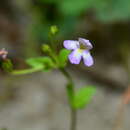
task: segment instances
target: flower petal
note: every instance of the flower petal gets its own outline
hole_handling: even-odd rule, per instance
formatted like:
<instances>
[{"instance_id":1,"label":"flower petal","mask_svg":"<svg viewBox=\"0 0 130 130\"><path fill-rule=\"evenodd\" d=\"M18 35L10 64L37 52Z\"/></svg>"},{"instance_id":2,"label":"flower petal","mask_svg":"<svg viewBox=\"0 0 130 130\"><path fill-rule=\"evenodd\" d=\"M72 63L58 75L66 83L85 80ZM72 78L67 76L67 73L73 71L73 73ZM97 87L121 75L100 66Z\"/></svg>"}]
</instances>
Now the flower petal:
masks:
<instances>
[{"instance_id":1,"label":"flower petal","mask_svg":"<svg viewBox=\"0 0 130 130\"><path fill-rule=\"evenodd\" d=\"M86 50L83 52L83 56L82 54L83 58L84 64L89 67L90 65L91 67L94 63L93 58L90 53L90 52Z\"/></svg>"},{"instance_id":2,"label":"flower petal","mask_svg":"<svg viewBox=\"0 0 130 130\"><path fill-rule=\"evenodd\" d=\"M66 49L70 50L77 49L79 45L79 42L75 40L65 40L63 44Z\"/></svg>"},{"instance_id":3,"label":"flower petal","mask_svg":"<svg viewBox=\"0 0 130 130\"><path fill-rule=\"evenodd\" d=\"M88 49L89 50L93 48L93 47L89 40L87 40L83 38L79 38L79 43L81 43L85 45Z\"/></svg>"},{"instance_id":4,"label":"flower petal","mask_svg":"<svg viewBox=\"0 0 130 130\"><path fill-rule=\"evenodd\" d=\"M77 49L73 51L72 52L69 56L69 59L72 64L79 64L81 60L82 56L82 51L81 53L80 49Z\"/></svg>"}]
</instances>

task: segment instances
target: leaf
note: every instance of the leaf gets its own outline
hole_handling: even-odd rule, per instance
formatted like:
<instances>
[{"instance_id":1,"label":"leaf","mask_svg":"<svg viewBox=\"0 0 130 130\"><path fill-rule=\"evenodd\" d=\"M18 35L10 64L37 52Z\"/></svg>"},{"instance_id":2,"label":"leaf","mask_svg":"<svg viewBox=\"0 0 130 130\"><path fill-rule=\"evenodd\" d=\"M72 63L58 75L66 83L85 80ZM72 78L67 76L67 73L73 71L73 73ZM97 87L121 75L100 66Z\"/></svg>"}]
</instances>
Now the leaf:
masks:
<instances>
[{"instance_id":1,"label":"leaf","mask_svg":"<svg viewBox=\"0 0 130 130\"><path fill-rule=\"evenodd\" d=\"M67 63L69 52L70 54L70 50L62 49L59 54L59 63L60 67L65 67Z\"/></svg>"},{"instance_id":2,"label":"leaf","mask_svg":"<svg viewBox=\"0 0 130 130\"><path fill-rule=\"evenodd\" d=\"M2 68L5 70L3 71L10 72L13 70L13 65L11 61L12 60L7 59L3 61L2 64Z\"/></svg>"},{"instance_id":3,"label":"leaf","mask_svg":"<svg viewBox=\"0 0 130 130\"><path fill-rule=\"evenodd\" d=\"M12 74L17 75L27 74L39 71L43 71L41 70L46 71L47 71L51 69L56 67L56 65L55 65L50 57L39 57L35 58L31 58L26 60L26 63L32 67L28 69L18 70L14 70L12 73Z\"/></svg>"},{"instance_id":4,"label":"leaf","mask_svg":"<svg viewBox=\"0 0 130 130\"><path fill-rule=\"evenodd\" d=\"M74 98L73 105L73 106L75 109L79 109L85 107L90 101L92 97L95 93L96 89L93 87L84 87L86 88L81 88L76 94Z\"/></svg>"},{"instance_id":5,"label":"leaf","mask_svg":"<svg viewBox=\"0 0 130 130\"><path fill-rule=\"evenodd\" d=\"M76 0L76 3L75 0L64 0L60 3L59 7L61 11L64 15L69 15L73 16L76 15L80 15L80 14L91 6L93 2L92 0L86 0L88 1L84 0Z\"/></svg>"},{"instance_id":6,"label":"leaf","mask_svg":"<svg viewBox=\"0 0 130 130\"><path fill-rule=\"evenodd\" d=\"M26 63L35 68L42 66L44 69L44 70L48 70L54 67L55 67L55 65L51 58L49 57L39 57L35 58L31 58L26 60Z\"/></svg>"}]
</instances>

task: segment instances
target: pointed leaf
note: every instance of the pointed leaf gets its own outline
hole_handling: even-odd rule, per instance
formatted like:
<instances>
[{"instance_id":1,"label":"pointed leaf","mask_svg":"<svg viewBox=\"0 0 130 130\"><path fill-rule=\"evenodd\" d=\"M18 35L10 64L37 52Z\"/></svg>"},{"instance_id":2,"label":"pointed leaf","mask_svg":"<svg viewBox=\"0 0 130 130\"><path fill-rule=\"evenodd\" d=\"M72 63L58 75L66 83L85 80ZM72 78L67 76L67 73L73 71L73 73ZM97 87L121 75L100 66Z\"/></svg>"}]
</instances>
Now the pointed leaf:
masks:
<instances>
[{"instance_id":1,"label":"pointed leaf","mask_svg":"<svg viewBox=\"0 0 130 130\"><path fill-rule=\"evenodd\" d=\"M54 67L55 67L55 65L51 58L49 57L38 57L36 58L31 58L26 60L26 63L35 68L41 66L45 67L44 68L44 70L48 70Z\"/></svg>"},{"instance_id":2,"label":"pointed leaf","mask_svg":"<svg viewBox=\"0 0 130 130\"><path fill-rule=\"evenodd\" d=\"M85 107L90 101L92 97L95 93L96 89L93 87L84 87L86 88L81 88L77 93L75 96L73 104L73 106L75 109L79 109Z\"/></svg>"}]
</instances>

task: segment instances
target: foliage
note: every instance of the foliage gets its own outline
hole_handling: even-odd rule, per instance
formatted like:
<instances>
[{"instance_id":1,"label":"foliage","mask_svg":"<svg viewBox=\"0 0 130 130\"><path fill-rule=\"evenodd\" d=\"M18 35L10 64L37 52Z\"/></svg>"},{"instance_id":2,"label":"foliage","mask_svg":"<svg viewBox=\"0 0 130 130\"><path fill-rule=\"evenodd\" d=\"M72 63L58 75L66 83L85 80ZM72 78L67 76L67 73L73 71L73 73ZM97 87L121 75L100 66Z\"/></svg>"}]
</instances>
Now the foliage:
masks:
<instances>
[{"instance_id":1,"label":"foliage","mask_svg":"<svg viewBox=\"0 0 130 130\"><path fill-rule=\"evenodd\" d=\"M1 65L2 69L6 72L12 72L13 70L13 65L10 59L6 59L2 61L1 60Z\"/></svg>"},{"instance_id":2,"label":"foliage","mask_svg":"<svg viewBox=\"0 0 130 130\"><path fill-rule=\"evenodd\" d=\"M16 75L25 74L36 72L39 71L47 71L53 69L58 69L66 78L68 82L67 83L66 87L68 99L71 110L71 114L72 124L71 128L74 128L73 130L75 130L75 128L76 127L72 125L74 124L75 126L76 124L72 122L75 122L76 118L76 110L84 107L89 103L92 97L95 92L95 88L93 87L87 87L89 86L79 89L75 94L75 86L71 77L67 71L65 69L66 65L67 67L68 55L70 54L70 50L62 49L60 50L58 54L57 54L55 49L56 49L53 41L54 36L57 34L58 30L59 29L55 26L51 26L49 33L50 39L51 44L43 44L41 48L44 53L46 53L47 56L43 56L31 58L27 59L26 62L30 67L31 68L20 70L15 70L11 73Z\"/></svg>"},{"instance_id":3,"label":"foliage","mask_svg":"<svg viewBox=\"0 0 130 130\"><path fill-rule=\"evenodd\" d=\"M127 20L130 19L130 10L129 6L130 2L129 0L108 0L110 1L104 0L94 0L97 1L95 5L94 6L94 7L96 11L97 17L101 20L105 22L105 21L108 22L123 20Z\"/></svg>"},{"instance_id":4,"label":"foliage","mask_svg":"<svg viewBox=\"0 0 130 130\"><path fill-rule=\"evenodd\" d=\"M85 86L79 89L75 94L74 96L72 91L74 90L72 88L74 87L73 84L69 83L66 87L67 87L67 92L68 96L71 106L75 109L81 109L88 105L90 102L92 98L96 91L96 88L91 86Z\"/></svg>"},{"instance_id":5,"label":"foliage","mask_svg":"<svg viewBox=\"0 0 130 130\"><path fill-rule=\"evenodd\" d=\"M93 87L88 86L84 87L79 90L78 91L75 96L74 98L73 107L77 109L84 108L90 101L92 97L95 93L96 89Z\"/></svg>"},{"instance_id":6,"label":"foliage","mask_svg":"<svg viewBox=\"0 0 130 130\"><path fill-rule=\"evenodd\" d=\"M47 71L53 69L58 69L66 76L69 81L66 87L67 89L69 100L72 108L73 106L75 109L79 109L82 108L90 102L91 98L95 92L95 88L93 87L86 87L82 88L75 94L73 94L73 91L74 85L72 81L72 80L68 74L64 69L66 67L68 59L68 55L70 54L70 50L65 49L61 49L59 52L59 54L56 54L52 44L43 44L41 48L43 49L41 50L49 56L43 56L31 58L27 59L26 62L31 68L26 69L22 70L15 70L11 73L16 74L26 74L35 72L40 71ZM52 43L52 37L56 35L58 30L57 26L52 26L51 25L49 34L51 34L50 36L50 40Z\"/></svg>"},{"instance_id":7,"label":"foliage","mask_svg":"<svg viewBox=\"0 0 130 130\"><path fill-rule=\"evenodd\" d=\"M103 23L110 23L118 21L124 21L130 19L130 10L129 6L130 2L129 0L87 0L62 0L36 0L36 3L38 3L32 6L34 6L33 10L35 10L32 12L37 12L38 17L39 16L37 19L37 26L36 24L34 31L39 30L41 31L37 31L37 36L44 39L48 37L47 36L45 37L45 30L47 30L51 24L56 24L60 27L62 31L62 35L68 34L74 31L75 27L80 21L83 17L79 17L81 16L85 16L82 14L93 13L97 20L98 20Z\"/></svg>"},{"instance_id":8,"label":"foliage","mask_svg":"<svg viewBox=\"0 0 130 130\"><path fill-rule=\"evenodd\" d=\"M40 67L40 66L44 68L44 70L47 70L52 68L56 66L55 65L52 60L51 58L47 57L39 57L35 58L31 58L26 60L26 63L30 65L30 66L35 68Z\"/></svg>"}]
</instances>

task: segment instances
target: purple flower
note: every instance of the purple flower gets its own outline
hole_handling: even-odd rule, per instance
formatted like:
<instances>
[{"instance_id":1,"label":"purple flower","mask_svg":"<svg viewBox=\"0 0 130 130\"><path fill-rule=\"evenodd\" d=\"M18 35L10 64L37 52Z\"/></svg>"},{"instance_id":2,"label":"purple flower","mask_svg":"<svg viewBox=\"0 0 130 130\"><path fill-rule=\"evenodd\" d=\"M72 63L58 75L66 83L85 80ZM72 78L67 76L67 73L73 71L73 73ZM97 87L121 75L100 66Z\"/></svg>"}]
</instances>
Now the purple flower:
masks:
<instances>
[{"instance_id":1,"label":"purple flower","mask_svg":"<svg viewBox=\"0 0 130 130\"><path fill-rule=\"evenodd\" d=\"M78 41L74 40L65 40L64 43L63 42L65 48L69 50L73 50L69 55L68 57L71 63L74 64L79 64L81 60L82 58L84 63L86 66L92 66L94 63L93 59L90 53L90 51L93 47L91 43L89 42L90 41L82 38L79 38Z\"/></svg>"}]
</instances>

